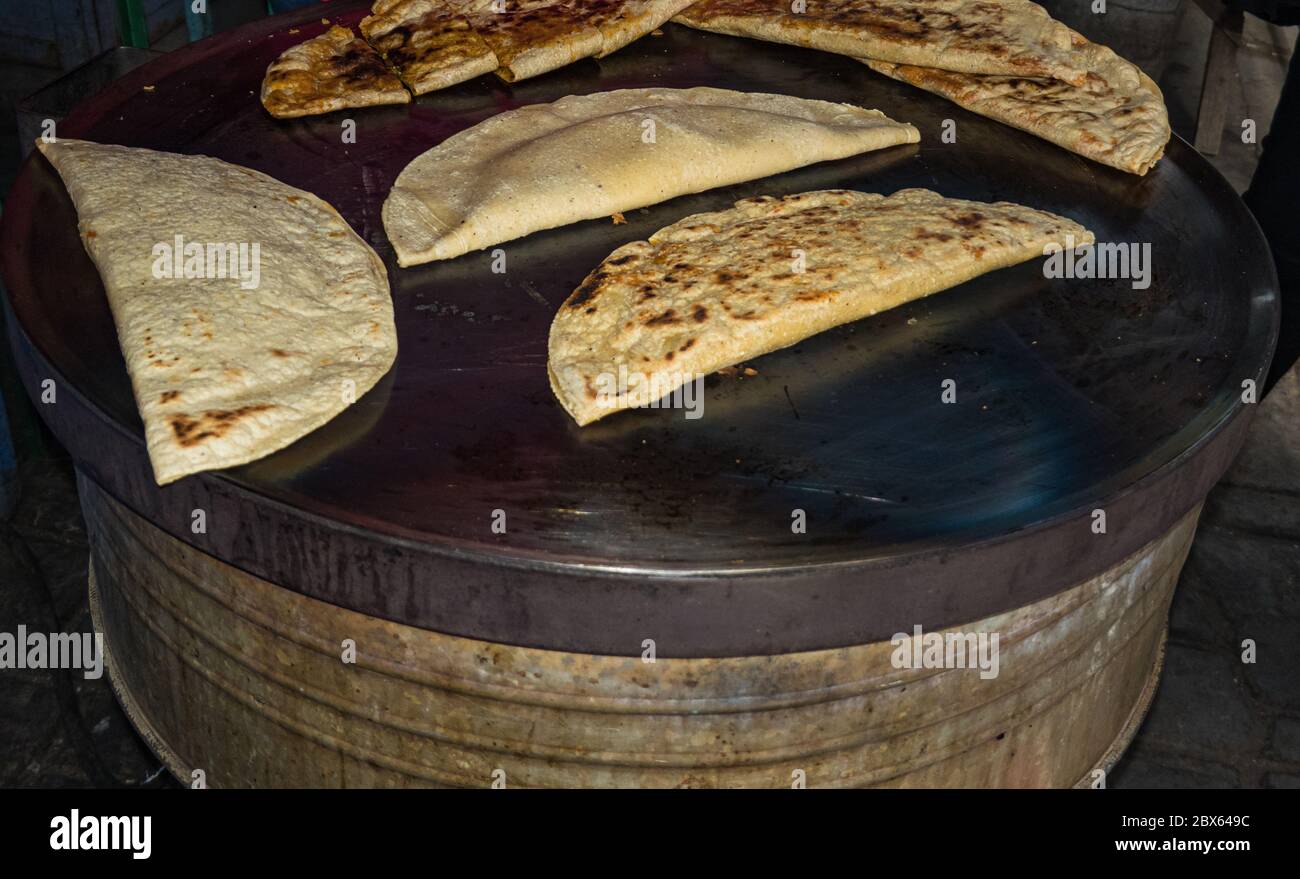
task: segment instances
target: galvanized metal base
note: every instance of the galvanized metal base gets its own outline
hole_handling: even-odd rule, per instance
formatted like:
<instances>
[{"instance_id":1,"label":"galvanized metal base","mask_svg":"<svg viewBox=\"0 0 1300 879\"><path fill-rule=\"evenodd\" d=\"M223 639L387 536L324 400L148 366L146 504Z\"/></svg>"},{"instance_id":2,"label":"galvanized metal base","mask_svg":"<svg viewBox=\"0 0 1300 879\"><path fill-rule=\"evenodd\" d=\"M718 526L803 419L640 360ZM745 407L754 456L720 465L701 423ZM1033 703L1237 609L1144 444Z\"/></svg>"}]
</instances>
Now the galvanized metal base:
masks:
<instances>
[{"instance_id":1,"label":"galvanized metal base","mask_svg":"<svg viewBox=\"0 0 1300 879\"><path fill-rule=\"evenodd\" d=\"M1158 688L1165 661L1168 636L1167 624L1161 638L1156 659L1142 692L1134 706L1129 718L1120 732L1097 764L1075 784L1074 788L1087 789L1103 787L1109 783L1105 780L1130 746L1148 713Z\"/></svg>"},{"instance_id":2,"label":"galvanized metal base","mask_svg":"<svg viewBox=\"0 0 1300 879\"><path fill-rule=\"evenodd\" d=\"M187 784L199 769L209 786L488 786L502 781L509 787L786 787L803 778L808 786L1084 786L1113 764L1140 724L1158 678L1172 592L1191 540L1199 508L1185 515L1174 529L1113 569L1035 605L959 628L1001 634L1000 675L983 681L974 670L895 669L890 642L785 655L656 661L528 649L437 634L340 609L251 577L164 534L82 478L81 489L92 546L92 614L108 645L108 670L127 713L172 773ZM341 660L349 640L356 646L356 662Z\"/></svg>"},{"instance_id":3,"label":"galvanized metal base","mask_svg":"<svg viewBox=\"0 0 1300 879\"><path fill-rule=\"evenodd\" d=\"M1150 708L1162 674L1166 651L1167 626L1161 640L1156 662L1153 666L1141 695L1125 725L1097 764L1072 786L1079 789L1097 788L1099 776L1104 779L1127 751ZM111 686L128 719L169 773L183 784L192 785L195 781L191 770L187 770L179 757L167 744L154 728L127 688L121 686L110 646L106 645L104 659ZM90 612L96 631L103 631L101 610L96 579L92 562L88 575Z\"/></svg>"},{"instance_id":4,"label":"galvanized metal base","mask_svg":"<svg viewBox=\"0 0 1300 879\"><path fill-rule=\"evenodd\" d=\"M130 691L122 682L122 676L118 669L112 646L106 637L103 647L103 660L112 691L133 727L173 777L186 784L191 784L194 779L184 770L182 760L158 732ZM98 583L92 558L88 571L88 604L94 631L103 633L105 629Z\"/></svg>"}]
</instances>

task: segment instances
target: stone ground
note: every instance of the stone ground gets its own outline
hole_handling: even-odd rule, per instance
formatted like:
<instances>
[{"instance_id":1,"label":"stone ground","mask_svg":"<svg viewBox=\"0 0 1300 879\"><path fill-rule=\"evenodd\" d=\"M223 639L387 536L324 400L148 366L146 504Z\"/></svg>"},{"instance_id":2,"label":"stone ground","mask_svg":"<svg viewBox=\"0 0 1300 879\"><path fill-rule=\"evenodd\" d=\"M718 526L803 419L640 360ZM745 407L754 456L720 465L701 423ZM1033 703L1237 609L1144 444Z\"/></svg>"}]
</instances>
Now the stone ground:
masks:
<instances>
[{"instance_id":1,"label":"stone ground","mask_svg":"<svg viewBox=\"0 0 1300 879\"><path fill-rule=\"evenodd\" d=\"M1300 787L1300 581L1300 445L1293 427L1300 419L1300 371L1293 368L1263 401L1241 455L1208 499L1174 599L1164 675L1149 714L1132 747L1111 774L1110 787ZM1250 638L1256 645L1256 662L1242 662L1242 642Z\"/></svg>"},{"instance_id":2,"label":"stone ground","mask_svg":"<svg viewBox=\"0 0 1300 879\"><path fill-rule=\"evenodd\" d=\"M1300 439L1290 427L1300 421L1300 373L1293 369L1261 404L1241 458L1209 498L1174 601L1165 670L1148 718L1108 781L1110 788L1300 787L1300 511ZM69 458L35 419L16 385L7 350L0 361L0 382L18 430L22 495L12 515L0 525L0 632L15 632L20 623L35 631L90 632L86 595L87 544ZM87 682L79 672L6 671L0 684L0 787L177 786L126 721L104 678ZM1296 34L1249 19L1235 101L1229 111L1224 144L1214 163L1240 191L1249 183L1259 146L1240 143L1240 120L1253 117L1264 132ZM1209 32L1209 22L1188 2L1157 65L1176 131L1190 140ZM13 140L0 134L0 192L6 191L15 170ZM1256 644L1257 662L1242 662L1243 640Z\"/></svg>"}]
</instances>

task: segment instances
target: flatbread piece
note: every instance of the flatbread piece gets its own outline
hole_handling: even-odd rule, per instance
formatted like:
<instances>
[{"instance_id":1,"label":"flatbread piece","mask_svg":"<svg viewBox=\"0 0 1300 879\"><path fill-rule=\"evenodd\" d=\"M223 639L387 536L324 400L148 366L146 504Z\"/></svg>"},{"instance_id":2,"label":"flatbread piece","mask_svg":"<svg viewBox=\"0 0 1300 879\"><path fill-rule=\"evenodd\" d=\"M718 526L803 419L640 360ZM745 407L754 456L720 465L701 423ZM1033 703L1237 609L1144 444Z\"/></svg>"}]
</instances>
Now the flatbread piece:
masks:
<instances>
[{"instance_id":1,"label":"flatbread piece","mask_svg":"<svg viewBox=\"0 0 1300 879\"><path fill-rule=\"evenodd\" d=\"M372 387L391 366L396 355L396 335L385 267L374 252L328 203L256 171L208 158L62 139L37 145L59 173L77 209L82 240L101 275L145 430L145 439L157 482L162 485L195 472L244 464L282 448L330 420Z\"/></svg>"},{"instance_id":2,"label":"flatbread piece","mask_svg":"<svg viewBox=\"0 0 1300 879\"><path fill-rule=\"evenodd\" d=\"M1082 86L1091 60L1079 51L1088 42L1052 17L1041 6L1024 0L807 0L805 12L792 12L792 0L701 0L677 15L673 21L693 28L784 43L863 58L970 73L1046 77Z\"/></svg>"},{"instance_id":3,"label":"flatbread piece","mask_svg":"<svg viewBox=\"0 0 1300 879\"><path fill-rule=\"evenodd\" d=\"M402 266L449 258L538 231L664 201L677 196L767 176L822 161L837 159L920 139L915 127L853 105L701 87L692 89L631 89L568 97L503 113L457 134L412 161L398 177L383 207L383 223Z\"/></svg>"},{"instance_id":4,"label":"flatbread piece","mask_svg":"<svg viewBox=\"0 0 1300 879\"><path fill-rule=\"evenodd\" d=\"M597 57L604 57L652 31L692 4L696 0L568 0L579 17L600 31L603 40Z\"/></svg>"},{"instance_id":5,"label":"flatbread piece","mask_svg":"<svg viewBox=\"0 0 1300 879\"><path fill-rule=\"evenodd\" d=\"M1083 88L1054 80L965 74L936 69L896 65L877 61L865 61L872 70L940 95L973 112L1033 134L1087 158L1135 174L1144 175L1158 162L1172 134L1160 88L1135 66L1106 50L1111 59L1098 70L1090 72Z\"/></svg>"},{"instance_id":6,"label":"flatbread piece","mask_svg":"<svg viewBox=\"0 0 1300 879\"><path fill-rule=\"evenodd\" d=\"M557 0L450 0L493 51L499 62L496 75L509 82L536 76L599 53L602 47L601 32L581 18L573 7Z\"/></svg>"},{"instance_id":7,"label":"flatbread piece","mask_svg":"<svg viewBox=\"0 0 1300 879\"><path fill-rule=\"evenodd\" d=\"M407 87L417 95L448 87L496 69L498 65L496 56L463 15L442 0L378 0L372 7L372 14L361 21L360 29L365 38L397 72Z\"/></svg>"},{"instance_id":8,"label":"flatbread piece","mask_svg":"<svg viewBox=\"0 0 1300 879\"><path fill-rule=\"evenodd\" d=\"M1013 203L988 203L946 198L926 189L907 189L887 196L838 189L744 200L727 210L693 215L611 253L562 305L550 329L548 367L554 395L580 426L625 408L647 405L698 377L796 343L813 335L954 286L989 271L1042 256L1048 244L1070 247L1093 242L1092 233L1069 219Z\"/></svg>"},{"instance_id":9,"label":"flatbread piece","mask_svg":"<svg viewBox=\"0 0 1300 879\"><path fill-rule=\"evenodd\" d=\"M346 27L332 26L325 33L289 48L268 66L262 85L261 102L271 114L279 118L290 118L330 112L345 108L407 103L411 100L410 94L376 51Z\"/></svg>"}]
</instances>

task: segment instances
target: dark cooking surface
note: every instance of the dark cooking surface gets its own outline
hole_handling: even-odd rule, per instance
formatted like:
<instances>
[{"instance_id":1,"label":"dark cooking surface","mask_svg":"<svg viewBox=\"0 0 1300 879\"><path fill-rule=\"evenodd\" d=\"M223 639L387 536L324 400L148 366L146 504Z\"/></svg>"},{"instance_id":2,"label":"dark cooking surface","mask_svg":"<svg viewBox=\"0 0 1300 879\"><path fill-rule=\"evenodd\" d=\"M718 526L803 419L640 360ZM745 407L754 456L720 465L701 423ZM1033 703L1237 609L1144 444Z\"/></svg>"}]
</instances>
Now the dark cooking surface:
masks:
<instances>
[{"instance_id":1,"label":"dark cooking surface","mask_svg":"<svg viewBox=\"0 0 1300 879\"><path fill-rule=\"evenodd\" d=\"M1275 301L1265 247L1247 212L1222 179L1181 140L1146 179L1109 170L831 55L668 27L601 61L587 60L513 88L486 76L403 107L358 109L286 123L267 116L256 97L264 66L291 43L324 30L314 16L271 20L169 55L138 70L79 110L59 131L65 136L214 156L266 172L333 203L388 264L401 348L395 370L357 406L288 450L218 476L297 509L384 534L506 555L665 570L782 566L896 555L937 545L960 546L1098 505L1200 442L1235 410L1243 379L1258 377L1267 354ZM703 419L688 422L676 410L631 411L579 430L552 397L545 370L548 323L560 303L605 254L693 212L719 209L742 197L838 187L887 192L919 185L953 197L1015 201L1074 217L1104 241L1151 242L1155 269L1151 288L1133 291L1126 280L1045 280L1036 260L753 361L757 377L708 379ZM626 226L595 220L506 243L508 273L492 275L486 251L407 270L397 269L380 220L380 206L395 177L411 159L453 133L512 106L621 87L709 85L858 103L919 126L922 142L628 212ZM37 157L17 186L31 188L32 247L22 283L9 284L18 321L41 353L107 416L139 434L139 421L98 276L77 240L74 211L54 172ZM508 534L494 536L488 526L496 508L507 511ZM958 404L942 405L940 382L956 380ZM795 507L807 512L808 534L790 532ZM941 143L940 126L956 119L957 144ZM356 144L341 142L344 119L356 121Z\"/></svg>"}]
</instances>

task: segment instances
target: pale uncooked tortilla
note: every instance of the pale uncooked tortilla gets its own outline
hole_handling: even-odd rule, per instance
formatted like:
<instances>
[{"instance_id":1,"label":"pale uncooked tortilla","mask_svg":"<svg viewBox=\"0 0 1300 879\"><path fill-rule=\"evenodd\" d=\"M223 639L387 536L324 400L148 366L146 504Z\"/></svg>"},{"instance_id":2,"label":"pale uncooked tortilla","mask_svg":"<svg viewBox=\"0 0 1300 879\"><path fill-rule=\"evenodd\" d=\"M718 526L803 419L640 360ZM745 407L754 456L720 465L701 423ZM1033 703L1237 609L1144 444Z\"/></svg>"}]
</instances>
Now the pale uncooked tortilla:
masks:
<instances>
[{"instance_id":1,"label":"pale uncooked tortilla","mask_svg":"<svg viewBox=\"0 0 1300 879\"><path fill-rule=\"evenodd\" d=\"M916 128L862 107L783 96L707 88L679 89L649 88L570 96L551 104L532 105L498 115L457 134L412 161L400 174L383 207L383 223L402 266L449 258L542 230L657 203L677 196L767 176L823 161L919 140Z\"/></svg>"},{"instance_id":2,"label":"pale uncooked tortilla","mask_svg":"<svg viewBox=\"0 0 1300 879\"><path fill-rule=\"evenodd\" d=\"M834 190L742 200L728 210L692 215L655 233L648 241L636 241L614 250L562 305L550 329L548 365L552 389L565 409L582 426L620 410L651 404L696 378L796 343L815 334L937 292L991 271L1042 256L1048 244L1066 248L1093 243L1092 233L1067 218L1008 202L988 203L946 198L928 190L908 189L890 195Z\"/></svg>"},{"instance_id":3,"label":"pale uncooked tortilla","mask_svg":"<svg viewBox=\"0 0 1300 879\"><path fill-rule=\"evenodd\" d=\"M145 430L145 438L157 482L162 485L192 473L246 463L280 449L330 420L373 386L395 361L396 337L386 271L378 257L331 206L315 196L260 173L215 159L63 139L37 145L61 176L77 208L82 239L103 280ZM185 277L187 244L200 246L203 257L189 266L203 277ZM217 245L244 245L244 260ZM180 277L164 277L175 272L174 253L182 253ZM231 257L224 271L214 255L220 250Z\"/></svg>"}]
</instances>

